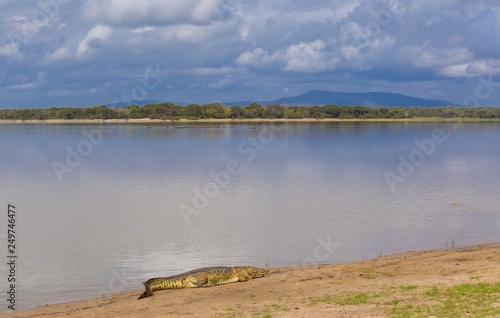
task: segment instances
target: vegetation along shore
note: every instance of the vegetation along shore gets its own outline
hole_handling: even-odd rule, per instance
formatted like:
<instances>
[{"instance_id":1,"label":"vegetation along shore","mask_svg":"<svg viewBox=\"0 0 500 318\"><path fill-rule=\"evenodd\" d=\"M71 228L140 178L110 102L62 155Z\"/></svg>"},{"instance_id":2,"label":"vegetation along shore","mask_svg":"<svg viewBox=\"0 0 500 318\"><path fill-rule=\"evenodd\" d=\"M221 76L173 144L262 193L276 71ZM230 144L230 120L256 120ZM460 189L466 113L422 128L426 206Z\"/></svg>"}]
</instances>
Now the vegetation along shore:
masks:
<instances>
[{"instance_id":1,"label":"vegetation along shore","mask_svg":"<svg viewBox=\"0 0 500 318\"><path fill-rule=\"evenodd\" d=\"M137 120L146 119L162 121L197 120L299 120L303 119L318 120L373 120L380 119L401 120L418 119L422 120L429 119L467 119L500 120L500 107L454 107L450 106L442 107L380 107L327 105L323 106L289 106L273 104L264 106L258 103L254 103L244 107L240 106L233 106L229 107L219 103L200 104L192 104L185 106L181 106L166 102L167 103L147 104L143 106L131 105L120 107L109 107L104 105L87 107L73 107L25 109L0 109L0 120L4 121L57 120Z\"/></svg>"}]
</instances>

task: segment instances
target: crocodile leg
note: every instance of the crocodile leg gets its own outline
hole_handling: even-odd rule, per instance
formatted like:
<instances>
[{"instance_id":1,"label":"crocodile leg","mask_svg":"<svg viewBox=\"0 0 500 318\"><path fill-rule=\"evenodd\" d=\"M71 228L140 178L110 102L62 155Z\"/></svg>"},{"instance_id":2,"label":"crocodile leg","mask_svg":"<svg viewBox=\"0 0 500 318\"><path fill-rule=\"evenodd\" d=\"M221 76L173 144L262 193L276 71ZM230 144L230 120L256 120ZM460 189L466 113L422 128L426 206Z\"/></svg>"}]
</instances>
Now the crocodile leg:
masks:
<instances>
[{"instance_id":1,"label":"crocodile leg","mask_svg":"<svg viewBox=\"0 0 500 318\"><path fill-rule=\"evenodd\" d=\"M203 273L199 273L201 274L192 275L189 277L188 282L188 287L199 287L197 288L204 287L208 282L208 278L207 274Z\"/></svg>"},{"instance_id":2,"label":"crocodile leg","mask_svg":"<svg viewBox=\"0 0 500 318\"><path fill-rule=\"evenodd\" d=\"M241 272L243 273L238 273L237 275L239 283L240 282L245 282L250 280L251 278L252 280L252 276L245 272Z\"/></svg>"}]
</instances>

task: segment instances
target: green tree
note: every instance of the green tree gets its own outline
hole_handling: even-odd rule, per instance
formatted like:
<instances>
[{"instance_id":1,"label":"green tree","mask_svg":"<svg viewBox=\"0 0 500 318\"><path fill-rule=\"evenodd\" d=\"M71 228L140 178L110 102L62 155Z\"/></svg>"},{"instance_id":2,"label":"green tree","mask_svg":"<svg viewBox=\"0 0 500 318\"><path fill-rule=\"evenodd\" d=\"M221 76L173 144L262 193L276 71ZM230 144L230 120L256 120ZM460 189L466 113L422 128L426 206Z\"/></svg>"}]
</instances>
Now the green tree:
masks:
<instances>
[{"instance_id":1,"label":"green tree","mask_svg":"<svg viewBox=\"0 0 500 318\"><path fill-rule=\"evenodd\" d=\"M200 105L196 104L190 104L184 108L184 117L187 118L201 118L201 109Z\"/></svg>"},{"instance_id":2,"label":"green tree","mask_svg":"<svg viewBox=\"0 0 500 318\"><path fill-rule=\"evenodd\" d=\"M230 107L230 118L234 119L239 118L243 118L244 116L244 108L240 106L236 105Z\"/></svg>"},{"instance_id":3,"label":"green tree","mask_svg":"<svg viewBox=\"0 0 500 318\"><path fill-rule=\"evenodd\" d=\"M327 116L325 117L330 118L339 118L341 114L341 109L339 106L335 105L326 105L324 106L323 107L323 111Z\"/></svg>"},{"instance_id":4,"label":"green tree","mask_svg":"<svg viewBox=\"0 0 500 318\"><path fill-rule=\"evenodd\" d=\"M354 118L364 118L362 119L369 118L374 118L374 109L370 107L362 106L356 106L352 108L352 114Z\"/></svg>"},{"instance_id":5,"label":"green tree","mask_svg":"<svg viewBox=\"0 0 500 318\"><path fill-rule=\"evenodd\" d=\"M327 118L328 116L324 111L324 107L320 106L311 106L309 110L309 114L310 118L314 118L318 119Z\"/></svg>"},{"instance_id":6,"label":"green tree","mask_svg":"<svg viewBox=\"0 0 500 318\"><path fill-rule=\"evenodd\" d=\"M291 106L286 108L285 118L295 119L308 118L310 117L309 111L309 107L301 106Z\"/></svg>"},{"instance_id":7,"label":"green tree","mask_svg":"<svg viewBox=\"0 0 500 318\"><path fill-rule=\"evenodd\" d=\"M389 118L394 118L398 119L405 118L407 117L407 113L405 109L401 107L393 107L395 108L391 108L389 114Z\"/></svg>"},{"instance_id":8,"label":"green tree","mask_svg":"<svg viewBox=\"0 0 500 318\"><path fill-rule=\"evenodd\" d=\"M261 104L257 103L253 103L244 108L244 117L249 118L263 118L265 114L265 110L263 106Z\"/></svg>"},{"instance_id":9,"label":"green tree","mask_svg":"<svg viewBox=\"0 0 500 318\"><path fill-rule=\"evenodd\" d=\"M228 110L227 106L224 105L220 103L212 103L210 104L206 104L201 106L201 110L200 110L202 118L227 118L230 113L230 110Z\"/></svg>"},{"instance_id":10,"label":"green tree","mask_svg":"<svg viewBox=\"0 0 500 318\"><path fill-rule=\"evenodd\" d=\"M281 105L275 104L270 104L265 107L265 111L264 116L267 118L283 118L285 115L285 107Z\"/></svg>"}]
</instances>

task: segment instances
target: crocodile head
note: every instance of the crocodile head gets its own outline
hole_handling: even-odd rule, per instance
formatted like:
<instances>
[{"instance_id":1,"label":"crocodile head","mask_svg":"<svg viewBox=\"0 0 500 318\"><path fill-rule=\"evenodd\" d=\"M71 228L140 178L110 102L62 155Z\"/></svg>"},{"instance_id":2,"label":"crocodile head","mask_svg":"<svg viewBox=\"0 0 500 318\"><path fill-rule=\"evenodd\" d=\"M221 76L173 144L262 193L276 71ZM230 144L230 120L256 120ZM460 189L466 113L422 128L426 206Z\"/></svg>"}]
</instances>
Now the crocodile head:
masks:
<instances>
[{"instance_id":1,"label":"crocodile head","mask_svg":"<svg viewBox=\"0 0 500 318\"><path fill-rule=\"evenodd\" d=\"M259 268L252 266L242 266L241 268L243 269L250 275L254 278L258 277L262 277L269 273L269 267L263 268Z\"/></svg>"}]
</instances>

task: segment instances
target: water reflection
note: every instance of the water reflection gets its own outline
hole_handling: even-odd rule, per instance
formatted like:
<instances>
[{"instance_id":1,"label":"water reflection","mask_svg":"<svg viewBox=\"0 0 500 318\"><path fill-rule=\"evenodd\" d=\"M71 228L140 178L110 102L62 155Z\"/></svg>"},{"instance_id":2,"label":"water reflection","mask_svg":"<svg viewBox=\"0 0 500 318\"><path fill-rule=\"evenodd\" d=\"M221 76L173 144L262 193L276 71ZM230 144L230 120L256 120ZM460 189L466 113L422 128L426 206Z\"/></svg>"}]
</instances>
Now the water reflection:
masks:
<instances>
[{"instance_id":1,"label":"water reflection","mask_svg":"<svg viewBox=\"0 0 500 318\"><path fill-rule=\"evenodd\" d=\"M82 161L59 181L52 167L54 160L65 164L69 146L75 149L85 137L84 130L109 129L110 125L0 125L0 202L16 202L19 206L20 271L24 276L20 283L20 305L24 308L94 296L96 290L105 292L118 271L127 277L123 290L141 289L140 282L151 276L166 275L196 267L224 264L250 264L261 266L267 262L274 266L300 265L313 254L319 239L330 239L335 245L325 262L342 262L372 257L378 254L415 249L445 247L447 241L465 244L498 241L500 232L498 191L500 187L500 130L497 123L465 123L458 127L448 123L322 123L281 124L271 137L264 132L270 129L269 124L195 124L115 125ZM416 147L415 140L429 138L434 129L443 129L448 137L420 167L393 191L384 178L384 171L398 171L399 156L407 157ZM206 188L216 184L212 174L226 171L229 160L238 163L241 170L211 197L204 194ZM197 210L188 226L178 208L181 202ZM199 210L193 203L202 193L208 202ZM0 219L0 226L5 228L5 220Z\"/></svg>"}]
</instances>

